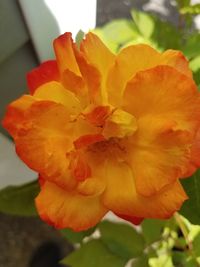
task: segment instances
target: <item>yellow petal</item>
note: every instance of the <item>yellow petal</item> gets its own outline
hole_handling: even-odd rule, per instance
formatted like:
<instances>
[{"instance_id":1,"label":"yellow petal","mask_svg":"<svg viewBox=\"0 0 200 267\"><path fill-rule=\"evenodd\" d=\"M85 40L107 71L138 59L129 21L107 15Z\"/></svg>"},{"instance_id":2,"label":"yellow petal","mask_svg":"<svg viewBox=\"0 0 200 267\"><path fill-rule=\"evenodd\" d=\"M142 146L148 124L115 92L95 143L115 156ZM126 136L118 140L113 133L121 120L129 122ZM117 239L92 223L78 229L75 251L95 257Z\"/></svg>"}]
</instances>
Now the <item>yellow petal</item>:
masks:
<instances>
[{"instance_id":1,"label":"yellow petal","mask_svg":"<svg viewBox=\"0 0 200 267\"><path fill-rule=\"evenodd\" d=\"M110 67L112 65L115 58L115 56L104 44L96 35L90 32L87 35L86 33L86 38L81 42L80 49L83 52L87 59L89 63L90 63L97 67L97 68L103 76L106 73Z\"/></svg>"},{"instance_id":2,"label":"yellow petal","mask_svg":"<svg viewBox=\"0 0 200 267\"><path fill-rule=\"evenodd\" d=\"M74 53L74 47L75 45L72 38L71 33L67 32L69 33L65 33L54 40L54 48L59 69L61 74L67 69L68 69L72 72L78 76L81 76L80 72Z\"/></svg>"},{"instance_id":3,"label":"yellow petal","mask_svg":"<svg viewBox=\"0 0 200 267\"><path fill-rule=\"evenodd\" d=\"M124 109L132 114L137 118L138 130L132 139L130 147L130 163L133 169L138 193L148 196L157 192L164 186L181 177L186 171L190 169L191 152L192 140L199 125L200 112L199 108L200 100L199 94L193 81L173 68L166 66L161 66L139 73L129 82L125 90L124 101Z\"/></svg>"},{"instance_id":4,"label":"yellow petal","mask_svg":"<svg viewBox=\"0 0 200 267\"><path fill-rule=\"evenodd\" d=\"M111 158L106 164L106 169L104 179L107 186L102 196L102 200L105 206L113 211L114 213L126 215L131 217L148 218L159 218L161 219L170 217L176 211L180 208L182 204L187 198L185 193L179 182L175 182L167 186L160 192L150 197L145 197L137 193L135 186L134 180L133 173L131 169L125 162L123 163L118 162Z\"/></svg>"},{"instance_id":5,"label":"yellow petal","mask_svg":"<svg viewBox=\"0 0 200 267\"><path fill-rule=\"evenodd\" d=\"M87 34L85 39L81 42L80 49L88 63L93 66L93 68L89 68L87 67L88 72L91 76L92 72L95 76L97 84L95 90L94 86L90 93L93 93L93 98L95 99L95 103L98 104L107 104L107 89L105 85L105 83L107 76L108 71L114 62L115 56L103 43L96 35L91 32ZM91 77L90 79L86 79L91 82ZM86 68L88 64L84 64ZM94 68L96 68L96 71L94 71ZM86 76L88 76L86 72Z\"/></svg>"},{"instance_id":6,"label":"yellow petal","mask_svg":"<svg viewBox=\"0 0 200 267\"><path fill-rule=\"evenodd\" d=\"M102 193L105 189L105 184L101 178L99 178L93 177L89 178L84 181L79 183L77 189L77 190L80 194L88 196L96 196L102 194Z\"/></svg>"},{"instance_id":7,"label":"yellow petal","mask_svg":"<svg viewBox=\"0 0 200 267\"><path fill-rule=\"evenodd\" d=\"M17 133L24 121L25 117L25 112L35 101L35 99L31 96L27 95L23 95L23 96L9 104L7 108L5 116L2 122L3 126L13 137L14 139L17 135Z\"/></svg>"},{"instance_id":8,"label":"yellow petal","mask_svg":"<svg viewBox=\"0 0 200 267\"><path fill-rule=\"evenodd\" d=\"M53 102L37 101L26 111L26 120L21 126L15 139L17 153L20 157L29 167L52 180L61 180L59 184L66 185L71 178L66 171L69 165L69 161L66 155L73 148L73 144L69 134L68 126L69 124L69 116L65 107Z\"/></svg>"},{"instance_id":9,"label":"yellow petal","mask_svg":"<svg viewBox=\"0 0 200 267\"><path fill-rule=\"evenodd\" d=\"M76 192L72 191L66 191L54 184L49 182L45 182L41 189L41 191L36 199L36 205L38 212L42 219L57 228L71 228L75 231L82 231L87 229L96 225L108 211L101 203L99 197L84 196Z\"/></svg>"},{"instance_id":10,"label":"yellow petal","mask_svg":"<svg viewBox=\"0 0 200 267\"><path fill-rule=\"evenodd\" d=\"M77 97L71 92L63 87L61 83L54 81L52 82L46 83L39 87L37 89L34 94L34 97L40 100L46 100L53 101L57 103L59 103L65 106L70 114L76 114L80 113L81 109L80 103Z\"/></svg>"},{"instance_id":11,"label":"yellow petal","mask_svg":"<svg viewBox=\"0 0 200 267\"><path fill-rule=\"evenodd\" d=\"M140 45L135 45L127 47L121 50L117 56L114 64L109 73L107 83L108 90L110 103L115 106L120 106L123 92L127 83L137 72L141 71L160 65L168 65L173 67L191 78L191 72L189 69L187 61L181 52L176 51L172 50L168 50L162 54L158 52L149 46L142 44Z\"/></svg>"},{"instance_id":12,"label":"yellow petal","mask_svg":"<svg viewBox=\"0 0 200 267\"><path fill-rule=\"evenodd\" d=\"M137 129L137 123L135 117L131 114L119 109L116 109L108 118L105 123L102 134L108 139L111 137L123 138L124 137L133 135L133 134Z\"/></svg>"}]
</instances>

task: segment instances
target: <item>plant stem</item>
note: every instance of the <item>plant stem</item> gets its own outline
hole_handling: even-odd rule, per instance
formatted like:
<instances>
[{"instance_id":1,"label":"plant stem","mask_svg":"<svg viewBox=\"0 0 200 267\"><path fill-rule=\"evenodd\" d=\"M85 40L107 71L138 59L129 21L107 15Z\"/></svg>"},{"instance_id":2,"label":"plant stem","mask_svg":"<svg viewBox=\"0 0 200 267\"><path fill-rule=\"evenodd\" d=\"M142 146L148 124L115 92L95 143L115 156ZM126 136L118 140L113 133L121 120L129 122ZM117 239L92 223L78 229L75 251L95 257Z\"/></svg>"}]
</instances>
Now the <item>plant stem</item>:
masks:
<instances>
[{"instance_id":1,"label":"plant stem","mask_svg":"<svg viewBox=\"0 0 200 267\"><path fill-rule=\"evenodd\" d=\"M189 239L188 236L189 232L180 214L176 212L174 215L174 217L177 223L180 228L185 239L188 246L189 250L192 250L193 248L192 243Z\"/></svg>"}]
</instances>

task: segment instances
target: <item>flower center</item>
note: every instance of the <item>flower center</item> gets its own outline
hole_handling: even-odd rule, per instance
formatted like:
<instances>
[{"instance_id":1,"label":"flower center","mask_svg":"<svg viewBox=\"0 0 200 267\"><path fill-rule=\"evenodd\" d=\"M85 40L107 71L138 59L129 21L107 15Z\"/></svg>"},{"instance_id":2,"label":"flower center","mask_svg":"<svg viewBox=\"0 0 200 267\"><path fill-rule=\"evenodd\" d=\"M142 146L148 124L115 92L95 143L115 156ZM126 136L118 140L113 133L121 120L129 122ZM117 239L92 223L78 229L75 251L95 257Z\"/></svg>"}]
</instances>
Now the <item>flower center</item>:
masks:
<instances>
[{"instance_id":1,"label":"flower center","mask_svg":"<svg viewBox=\"0 0 200 267\"><path fill-rule=\"evenodd\" d=\"M94 143L95 144L90 145L87 147L87 151L93 153L98 154L98 157L104 159L108 157L114 157L118 159L123 159L125 155L127 152L126 145L127 147L127 138L112 138L114 137L110 138L110 139Z\"/></svg>"},{"instance_id":2,"label":"flower center","mask_svg":"<svg viewBox=\"0 0 200 267\"><path fill-rule=\"evenodd\" d=\"M113 138L122 138L130 136L134 134L137 129L137 125L136 118L132 115L131 114L120 109L115 109L111 115L107 118L104 125L102 134L106 139Z\"/></svg>"}]
</instances>

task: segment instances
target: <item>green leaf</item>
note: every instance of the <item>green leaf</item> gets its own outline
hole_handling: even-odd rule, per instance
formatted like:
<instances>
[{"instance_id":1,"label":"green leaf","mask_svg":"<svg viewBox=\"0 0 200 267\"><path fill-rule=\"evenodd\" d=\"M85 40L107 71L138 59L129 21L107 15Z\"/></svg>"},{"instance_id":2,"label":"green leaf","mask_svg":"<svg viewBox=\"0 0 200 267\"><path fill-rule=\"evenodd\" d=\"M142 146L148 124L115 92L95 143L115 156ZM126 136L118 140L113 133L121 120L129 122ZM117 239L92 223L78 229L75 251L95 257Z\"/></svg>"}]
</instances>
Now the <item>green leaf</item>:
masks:
<instances>
[{"instance_id":1,"label":"green leaf","mask_svg":"<svg viewBox=\"0 0 200 267\"><path fill-rule=\"evenodd\" d=\"M85 33L81 30L78 30L80 31L76 34L75 41L78 47L80 47L80 44L84 37Z\"/></svg>"},{"instance_id":2,"label":"green leaf","mask_svg":"<svg viewBox=\"0 0 200 267\"><path fill-rule=\"evenodd\" d=\"M110 49L115 53L119 51L119 49L127 43L138 38L139 34L132 20L124 19L116 19L106 24L102 27L94 29L93 32L98 35L101 39L109 48Z\"/></svg>"},{"instance_id":3,"label":"green leaf","mask_svg":"<svg viewBox=\"0 0 200 267\"><path fill-rule=\"evenodd\" d=\"M127 224L123 223L115 223L107 221L103 221L103 222L99 224L99 228L101 235L102 240L105 245L109 248L109 250L127 260L131 258L140 256L143 252L144 248L144 240L141 234L140 234L131 226Z\"/></svg>"},{"instance_id":4,"label":"green leaf","mask_svg":"<svg viewBox=\"0 0 200 267\"><path fill-rule=\"evenodd\" d=\"M112 254L112 252L108 250L100 240L92 240L87 243L83 244L79 249L73 252L62 261L63 264L69 265L73 267L118 267L124 267L127 261L121 258L116 255Z\"/></svg>"},{"instance_id":5,"label":"green leaf","mask_svg":"<svg viewBox=\"0 0 200 267\"><path fill-rule=\"evenodd\" d=\"M183 47L182 50L185 56L187 56L189 59L192 58L196 57L200 55L200 44L199 46L200 40L200 33L196 33L192 35L187 39L187 41Z\"/></svg>"},{"instance_id":6,"label":"green leaf","mask_svg":"<svg viewBox=\"0 0 200 267\"><path fill-rule=\"evenodd\" d=\"M104 28L102 28L98 27L100 28L96 28L93 30L91 31L96 34L109 49L114 53L118 52L119 48L119 45L117 43L113 42L110 40L109 39L109 38L105 36L103 29Z\"/></svg>"},{"instance_id":7,"label":"green leaf","mask_svg":"<svg viewBox=\"0 0 200 267\"><path fill-rule=\"evenodd\" d=\"M162 220L150 219L145 219L141 224L144 237L147 244L150 244L159 240L160 238L161 240L161 236L164 229L165 224L166 226L166 221Z\"/></svg>"},{"instance_id":8,"label":"green leaf","mask_svg":"<svg viewBox=\"0 0 200 267\"><path fill-rule=\"evenodd\" d=\"M28 216L32 216L37 214L35 207L34 200L37 195L39 192L39 188L37 180L20 186L9 186L1 190L0 191L0 211L4 213L15 215Z\"/></svg>"},{"instance_id":9,"label":"green leaf","mask_svg":"<svg viewBox=\"0 0 200 267\"><path fill-rule=\"evenodd\" d=\"M174 251L172 254L172 261L175 266L180 266L178 265L182 266L185 266L187 260L187 256L188 257L184 251Z\"/></svg>"},{"instance_id":10,"label":"green leaf","mask_svg":"<svg viewBox=\"0 0 200 267\"><path fill-rule=\"evenodd\" d=\"M164 255L160 254L158 258L151 258L149 261L149 263L150 267L174 267L171 256L166 254L162 254Z\"/></svg>"},{"instance_id":11,"label":"green leaf","mask_svg":"<svg viewBox=\"0 0 200 267\"><path fill-rule=\"evenodd\" d=\"M192 243L193 245L193 250L195 254L196 257L200 257L200 233L198 233L195 237Z\"/></svg>"},{"instance_id":12,"label":"green leaf","mask_svg":"<svg viewBox=\"0 0 200 267\"><path fill-rule=\"evenodd\" d=\"M160 20L158 17L142 12L137 11L133 9L131 12L131 14L136 25L141 35L142 36L154 44L157 48L157 49L164 50L170 48L176 49L180 48L181 33L174 27L171 23Z\"/></svg>"},{"instance_id":13,"label":"green leaf","mask_svg":"<svg viewBox=\"0 0 200 267\"><path fill-rule=\"evenodd\" d=\"M194 267L198 266L196 260L190 256L187 252L183 251L184 252L174 251L173 250L172 257L172 261L174 265L175 266L180 267L178 266L183 267Z\"/></svg>"},{"instance_id":14,"label":"green leaf","mask_svg":"<svg viewBox=\"0 0 200 267\"><path fill-rule=\"evenodd\" d=\"M180 9L180 13L184 15L187 14L195 15L200 14L200 4L194 4L196 5L192 5L186 6Z\"/></svg>"},{"instance_id":15,"label":"green leaf","mask_svg":"<svg viewBox=\"0 0 200 267\"><path fill-rule=\"evenodd\" d=\"M200 170L197 170L195 174L189 178L185 179L182 179L181 182L189 198L189 199L185 201L180 211L180 213L188 219L191 223L196 224L200 224Z\"/></svg>"},{"instance_id":16,"label":"green leaf","mask_svg":"<svg viewBox=\"0 0 200 267\"><path fill-rule=\"evenodd\" d=\"M195 72L198 71L200 68L200 55L196 57L190 61L190 67L194 73Z\"/></svg>"},{"instance_id":17,"label":"green leaf","mask_svg":"<svg viewBox=\"0 0 200 267\"><path fill-rule=\"evenodd\" d=\"M132 9L131 12L132 17L137 27L137 28L141 35L147 38L150 38L153 33L153 32L155 28L155 24L154 20L151 16L146 13L138 11L134 9Z\"/></svg>"},{"instance_id":18,"label":"green leaf","mask_svg":"<svg viewBox=\"0 0 200 267\"><path fill-rule=\"evenodd\" d=\"M130 20L124 19L117 19L119 20L114 20L106 24L102 29L105 36L110 42L113 42L121 46L122 45L127 42L135 38L138 34L135 27L134 23Z\"/></svg>"},{"instance_id":19,"label":"green leaf","mask_svg":"<svg viewBox=\"0 0 200 267\"><path fill-rule=\"evenodd\" d=\"M196 83L199 84L200 82L200 56L198 56L196 57L190 61L190 68L192 69L193 73L193 77Z\"/></svg>"},{"instance_id":20,"label":"green leaf","mask_svg":"<svg viewBox=\"0 0 200 267\"><path fill-rule=\"evenodd\" d=\"M155 44L156 42L158 47L159 48L163 50L170 49L180 49L181 45L181 40L182 36L180 31L177 30L175 26L168 22L163 21L156 17L154 17L154 21L156 26L153 33L152 34L151 38Z\"/></svg>"},{"instance_id":21,"label":"green leaf","mask_svg":"<svg viewBox=\"0 0 200 267\"><path fill-rule=\"evenodd\" d=\"M143 255L145 256L142 256L136 259L135 258L132 264L132 267L149 267L148 261L149 259L147 255Z\"/></svg>"},{"instance_id":22,"label":"green leaf","mask_svg":"<svg viewBox=\"0 0 200 267\"><path fill-rule=\"evenodd\" d=\"M81 243L85 237L89 236L94 232L96 228L94 227L88 230L80 232L74 232L73 230L69 229L64 229L60 230L60 231L64 237L68 239L71 243Z\"/></svg>"},{"instance_id":23,"label":"green leaf","mask_svg":"<svg viewBox=\"0 0 200 267\"><path fill-rule=\"evenodd\" d=\"M179 8L184 7L190 5L190 0L176 0L177 4L178 4Z\"/></svg>"}]
</instances>

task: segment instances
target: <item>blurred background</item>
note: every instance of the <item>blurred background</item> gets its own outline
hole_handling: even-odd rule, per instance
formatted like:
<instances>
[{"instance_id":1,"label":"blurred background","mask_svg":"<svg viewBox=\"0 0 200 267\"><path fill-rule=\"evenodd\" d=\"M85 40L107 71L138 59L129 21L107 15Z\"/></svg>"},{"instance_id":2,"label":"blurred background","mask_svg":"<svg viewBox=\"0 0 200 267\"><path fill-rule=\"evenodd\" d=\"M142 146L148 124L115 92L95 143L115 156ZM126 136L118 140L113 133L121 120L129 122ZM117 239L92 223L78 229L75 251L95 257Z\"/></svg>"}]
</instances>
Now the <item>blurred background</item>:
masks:
<instances>
[{"instance_id":1,"label":"blurred background","mask_svg":"<svg viewBox=\"0 0 200 267\"><path fill-rule=\"evenodd\" d=\"M183 3L188 2L193 5L200 4L200 1L150 0L58 0L0 0L0 109L0 119L1 121L7 104L27 91L26 78L26 73L43 61L54 57L52 46L52 40L60 34L70 30L75 38L80 30L85 32L96 27L95 31L115 53L121 47L133 43L145 42L161 51L168 48L182 49L191 62L197 83L200 84L200 39L198 29L200 29L200 9L191 11L184 8ZM74 249L72 244L59 233L50 227L42 223L38 218L32 217L8 215L0 212L0 267L51 267L62 266L58 261ZM31 181L36 178L36 174L27 168L17 157L12 143L4 129L0 125L0 189L10 185L18 185ZM137 32L133 23L139 27L140 33ZM151 14L146 17L140 14ZM146 13L136 13L142 11ZM182 7L182 13L179 12Z\"/></svg>"}]
</instances>

